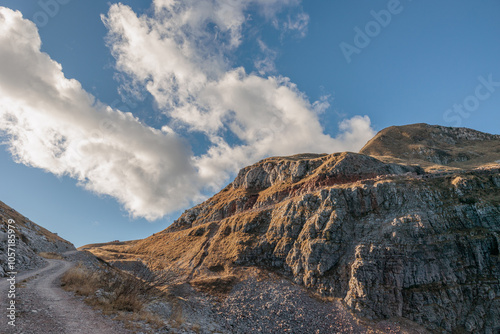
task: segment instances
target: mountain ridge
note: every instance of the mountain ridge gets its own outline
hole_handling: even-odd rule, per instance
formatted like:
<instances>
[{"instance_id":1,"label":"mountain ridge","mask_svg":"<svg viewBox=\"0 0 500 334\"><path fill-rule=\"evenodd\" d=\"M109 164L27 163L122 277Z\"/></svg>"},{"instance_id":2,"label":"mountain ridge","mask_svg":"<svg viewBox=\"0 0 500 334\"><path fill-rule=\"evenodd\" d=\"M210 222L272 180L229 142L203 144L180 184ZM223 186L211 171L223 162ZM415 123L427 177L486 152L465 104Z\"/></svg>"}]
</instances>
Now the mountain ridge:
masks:
<instances>
[{"instance_id":1,"label":"mountain ridge","mask_svg":"<svg viewBox=\"0 0 500 334\"><path fill-rule=\"evenodd\" d=\"M339 298L350 309L360 316L370 319L402 317L434 331L450 332L454 331L481 332L500 330L500 164L499 136L485 134L475 131L417 124L383 130L360 151L374 156L347 152L324 155L302 155L268 158L242 169L231 184L208 200L184 212L170 227L145 239L113 246L113 251L106 252L106 246L94 248L110 261L134 260L138 258L153 270L171 267L183 271L188 282L238 275L246 268L255 267L278 273L321 297ZM489 147L476 146L477 156L470 155L476 143L485 144ZM469 155L467 159L454 159L464 152ZM391 155L376 155L397 148ZM458 149L452 150L453 139Z\"/></svg>"}]
</instances>

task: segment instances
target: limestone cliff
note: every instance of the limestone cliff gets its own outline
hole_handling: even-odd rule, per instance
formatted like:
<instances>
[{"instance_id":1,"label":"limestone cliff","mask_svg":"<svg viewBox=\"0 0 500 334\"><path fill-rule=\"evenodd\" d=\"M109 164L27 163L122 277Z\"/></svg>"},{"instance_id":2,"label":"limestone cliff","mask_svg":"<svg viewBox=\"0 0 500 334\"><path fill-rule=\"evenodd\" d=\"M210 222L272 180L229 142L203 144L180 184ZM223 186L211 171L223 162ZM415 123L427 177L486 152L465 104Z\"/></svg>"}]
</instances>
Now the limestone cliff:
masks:
<instances>
[{"instance_id":1,"label":"limestone cliff","mask_svg":"<svg viewBox=\"0 0 500 334\"><path fill-rule=\"evenodd\" d=\"M500 137L469 130L416 125L384 130L362 150L366 154L344 153L269 158L241 170L235 180L214 197L187 211L169 228L148 238L132 243L125 252L150 259L150 266L183 268L193 278L200 276L215 276L249 266L256 266L277 272L321 295L341 298L345 304L359 315L373 319L403 317L439 332L497 333L500 329L500 166L496 163L500 158ZM428 173L437 169L445 170L451 165L447 172Z\"/></svg>"}]
</instances>

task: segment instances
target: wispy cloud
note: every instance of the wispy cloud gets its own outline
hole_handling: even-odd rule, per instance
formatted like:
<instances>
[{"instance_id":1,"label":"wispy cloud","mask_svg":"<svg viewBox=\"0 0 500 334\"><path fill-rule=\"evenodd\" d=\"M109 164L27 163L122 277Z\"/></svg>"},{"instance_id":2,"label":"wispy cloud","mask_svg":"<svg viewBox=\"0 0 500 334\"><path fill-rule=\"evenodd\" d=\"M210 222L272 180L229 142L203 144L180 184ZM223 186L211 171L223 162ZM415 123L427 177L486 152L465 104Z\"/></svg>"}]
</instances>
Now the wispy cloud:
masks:
<instances>
[{"instance_id":1,"label":"wispy cloud","mask_svg":"<svg viewBox=\"0 0 500 334\"><path fill-rule=\"evenodd\" d=\"M155 0L153 15L138 16L130 7L120 4L112 5L107 15L102 18L109 31L107 44L116 60L116 70L130 81L126 82L132 90L143 89L153 96L161 112L168 116L169 122L159 130L144 125L134 115L103 105L82 89L78 81L65 78L61 66L40 50L40 39L34 24L22 18L20 13L4 8L0 9L0 128L7 136L6 141L16 161L60 175L66 174L78 180L82 186L97 193L113 196L134 216L155 219L200 199L204 189L217 190L241 167L267 156L311 152L357 151L374 134L368 117L357 116L341 122L339 135L334 138L324 133L319 119L321 111L329 107L326 98L312 103L287 77L249 73L227 60L242 42L244 25L249 24L247 12L251 6L271 23L284 7L299 5L297 0L261 0L249 1ZM211 147L203 154L194 156L183 136L185 130L205 135ZM284 26L300 31L308 23L292 24L287 20Z\"/></svg>"},{"instance_id":2,"label":"wispy cloud","mask_svg":"<svg viewBox=\"0 0 500 334\"><path fill-rule=\"evenodd\" d=\"M302 12L298 14L294 17L290 16L288 16L287 20L283 25L286 30L298 32L299 36L304 37L307 33L307 29L309 21L309 15L306 15L308 14Z\"/></svg>"},{"instance_id":3,"label":"wispy cloud","mask_svg":"<svg viewBox=\"0 0 500 334\"><path fill-rule=\"evenodd\" d=\"M263 41L259 39L258 41L259 47L264 56L258 58L254 63L254 65L258 71L261 76L268 74L274 74L277 72L275 62L277 56L277 52L268 47Z\"/></svg>"}]
</instances>

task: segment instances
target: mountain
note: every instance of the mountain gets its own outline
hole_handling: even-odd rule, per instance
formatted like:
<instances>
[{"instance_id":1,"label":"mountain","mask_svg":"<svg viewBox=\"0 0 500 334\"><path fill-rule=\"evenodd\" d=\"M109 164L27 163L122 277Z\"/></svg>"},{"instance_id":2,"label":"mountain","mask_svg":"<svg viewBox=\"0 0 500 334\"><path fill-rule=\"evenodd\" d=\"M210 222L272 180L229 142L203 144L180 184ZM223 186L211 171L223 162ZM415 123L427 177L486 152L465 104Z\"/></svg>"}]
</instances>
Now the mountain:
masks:
<instances>
[{"instance_id":1,"label":"mountain","mask_svg":"<svg viewBox=\"0 0 500 334\"><path fill-rule=\"evenodd\" d=\"M0 216L2 223L0 230L0 276L4 276L7 272L11 271L8 267L9 262L8 259L9 252L8 247L9 234L15 234L15 247L11 247L11 253L15 255L15 270L19 271L37 268L45 265L45 260L38 254L44 252L53 252L60 253L75 249L74 245L55 234L36 224L13 209L0 201ZM9 219L14 221L9 228ZM9 229L15 233L9 233Z\"/></svg>"},{"instance_id":2,"label":"mountain","mask_svg":"<svg viewBox=\"0 0 500 334\"><path fill-rule=\"evenodd\" d=\"M472 168L495 162L500 156L500 135L493 135L466 128L459 128L436 126L421 123L404 126L392 126L381 131L361 149L360 153L376 157L381 160L394 162L418 164L424 167L435 167L442 168L446 166L450 168Z\"/></svg>"},{"instance_id":3,"label":"mountain","mask_svg":"<svg viewBox=\"0 0 500 334\"><path fill-rule=\"evenodd\" d=\"M197 287L202 282L220 280L227 290L231 288L232 280L224 281L227 277L238 277L249 268L259 268L281 275L323 298L336 298L362 319L403 319L437 332L495 333L500 331L500 171L500 137L468 129L415 124L381 130L358 154L349 152L319 155L311 154L268 158L241 170L234 181L213 197L183 213L170 227L143 240L88 247L94 253L123 265L127 262L141 261L152 269L175 268L184 272L186 281Z\"/></svg>"}]
</instances>

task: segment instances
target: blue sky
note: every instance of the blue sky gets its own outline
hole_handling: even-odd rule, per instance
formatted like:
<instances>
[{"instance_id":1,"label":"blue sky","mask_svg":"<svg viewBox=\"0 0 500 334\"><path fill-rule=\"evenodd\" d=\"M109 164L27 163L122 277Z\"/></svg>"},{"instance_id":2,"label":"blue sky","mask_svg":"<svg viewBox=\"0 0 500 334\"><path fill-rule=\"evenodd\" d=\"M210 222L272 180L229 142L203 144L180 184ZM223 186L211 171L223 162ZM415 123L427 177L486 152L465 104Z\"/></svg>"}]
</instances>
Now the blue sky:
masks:
<instances>
[{"instance_id":1,"label":"blue sky","mask_svg":"<svg viewBox=\"0 0 500 334\"><path fill-rule=\"evenodd\" d=\"M332 1L294 1L290 0L254 1L157 1L153 7L151 1L93 2L80 0L0 1L0 6L22 12L23 20L11 10L3 9L0 58L0 90L3 142L0 163L2 179L0 199L39 224L59 234L79 246L86 243L143 238L168 226L182 211L199 202L231 181L238 169L269 155L284 155L307 151L332 153L339 150L357 150L371 135L387 126L421 122L451 126L464 126L491 133L498 133L500 98L500 3L496 1ZM101 103L86 99L89 93ZM41 49L36 45L39 34Z\"/></svg>"}]
</instances>

